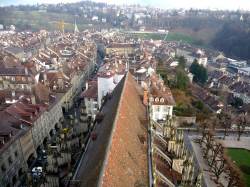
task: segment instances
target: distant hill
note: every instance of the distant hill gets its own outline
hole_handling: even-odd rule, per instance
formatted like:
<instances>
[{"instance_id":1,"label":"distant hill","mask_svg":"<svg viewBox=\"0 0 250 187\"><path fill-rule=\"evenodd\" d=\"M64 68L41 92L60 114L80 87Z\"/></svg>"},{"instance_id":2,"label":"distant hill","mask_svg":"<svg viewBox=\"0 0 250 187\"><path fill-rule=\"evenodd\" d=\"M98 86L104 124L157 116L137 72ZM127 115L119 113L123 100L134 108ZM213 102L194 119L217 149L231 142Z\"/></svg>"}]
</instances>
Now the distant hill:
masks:
<instances>
[{"instance_id":1,"label":"distant hill","mask_svg":"<svg viewBox=\"0 0 250 187\"><path fill-rule=\"evenodd\" d=\"M227 56L244 59L250 59L250 14L244 14L244 22L240 22L241 12L215 11L206 10L201 13L196 10L191 10L184 15L180 14L176 10L172 12L161 12L157 17L146 10L144 13L150 15L149 17L145 17L143 21L145 27L149 30L154 30L159 28L163 28L168 30L174 34L171 40L173 39L185 41L203 47L212 47L224 52ZM36 31L41 29L54 30L58 30L58 21L65 20L65 31L73 31L75 18L77 20L78 28L81 30L85 29L98 28L96 29L108 28L139 29L141 25L134 19L135 15L122 14L117 17L117 11L119 10L112 7L108 7L109 11L105 12L101 11L103 7L108 6L104 3L99 3L88 1L82 1L77 3L73 3L56 5L40 6L28 6L6 7L0 7L0 24L7 26L12 24L15 25L18 30L29 30ZM5 5L16 4L25 4L46 1L44 0L21 0L0 0L0 4ZM98 16L98 21L92 21L92 16ZM63 2L72 2L76 0L68 0ZM53 0L53 3L63 0ZM105 22L101 22L104 18Z\"/></svg>"}]
</instances>

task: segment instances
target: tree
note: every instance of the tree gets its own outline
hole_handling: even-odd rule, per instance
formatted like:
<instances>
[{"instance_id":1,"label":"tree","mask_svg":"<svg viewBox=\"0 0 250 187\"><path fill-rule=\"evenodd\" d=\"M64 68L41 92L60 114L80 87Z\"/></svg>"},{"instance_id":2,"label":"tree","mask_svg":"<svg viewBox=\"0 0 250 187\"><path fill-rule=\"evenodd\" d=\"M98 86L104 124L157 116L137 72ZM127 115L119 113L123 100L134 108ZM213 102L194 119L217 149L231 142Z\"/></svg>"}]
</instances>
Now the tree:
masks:
<instances>
[{"instance_id":1,"label":"tree","mask_svg":"<svg viewBox=\"0 0 250 187\"><path fill-rule=\"evenodd\" d=\"M201 111L204 109L204 105L202 101L198 100L199 101L193 101L192 104L193 106Z\"/></svg>"},{"instance_id":2,"label":"tree","mask_svg":"<svg viewBox=\"0 0 250 187\"><path fill-rule=\"evenodd\" d=\"M233 97L231 101L230 102L230 103L233 107L238 108L242 107L244 103L242 99L237 97Z\"/></svg>"},{"instance_id":3,"label":"tree","mask_svg":"<svg viewBox=\"0 0 250 187\"><path fill-rule=\"evenodd\" d=\"M244 113L240 115L237 120L237 128L238 136L237 140L240 141L240 138L242 134L243 134L245 129L248 124L246 116L246 113Z\"/></svg>"},{"instance_id":4,"label":"tree","mask_svg":"<svg viewBox=\"0 0 250 187\"><path fill-rule=\"evenodd\" d=\"M206 132L203 142L204 144L203 148L204 150L204 158L207 159L208 159L209 155L209 153L212 149L214 141L213 136L213 134L212 133L208 131L209 132Z\"/></svg>"},{"instance_id":5,"label":"tree","mask_svg":"<svg viewBox=\"0 0 250 187\"><path fill-rule=\"evenodd\" d=\"M217 49L224 52L227 56L233 57L237 57L241 59L246 59L247 61L250 57L249 49L250 47L250 39L249 24L245 24L241 22L235 22L235 20L232 24L232 22L225 23L221 30L217 33L212 42L212 45Z\"/></svg>"},{"instance_id":6,"label":"tree","mask_svg":"<svg viewBox=\"0 0 250 187\"><path fill-rule=\"evenodd\" d=\"M184 56L179 56L181 57L177 57L176 60L178 61L178 65L177 68L179 69L183 69L184 70L185 69L187 60L186 60Z\"/></svg>"},{"instance_id":7,"label":"tree","mask_svg":"<svg viewBox=\"0 0 250 187\"><path fill-rule=\"evenodd\" d=\"M188 77L184 71L185 70L177 70L176 77L176 86L177 88L182 90L186 90L188 86L189 79Z\"/></svg>"},{"instance_id":8,"label":"tree","mask_svg":"<svg viewBox=\"0 0 250 187\"><path fill-rule=\"evenodd\" d=\"M205 84L208 78L207 72L206 68L199 64L198 63L196 59L195 59L191 66L190 67L190 71L194 76L194 81L202 84Z\"/></svg>"},{"instance_id":9,"label":"tree","mask_svg":"<svg viewBox=\"0 0 250 187\"><path fill-rule=\"evenodd\" d=\"M224 136L223 138L224 140L227 135L228 131L231 127L231 115L227 109L223 109L225 110L221 110L223 111L219 114L218 115L219 122L222 127L224 130Z\"/></svg>"},{"instance_id":10,"label":"tree","mask_svg":"<svg viewBox=\"0 0 250 187\"><path fill-rule=\"evenodd\" d=\"M224 158L223 151L221 152L223 153L219 153L216 158L214 163L211 167L211 170L213 174L214 174L216 178L216 182L218 183L220 175L225 171L226 161Z\"/></svg>"},{"instance_id":11,"label":"tree","mask_svg":"<svg viewBox=\"0 0 250 187\"><path fill-rule=\"evenodd\" d=\"M214 144L211 148L211 154L208 161L208 164L211 168L212 166L215 162L217 157L221 154L223 154L223 146L219 143L214 142Z\"/></svg>"}]
</instances>

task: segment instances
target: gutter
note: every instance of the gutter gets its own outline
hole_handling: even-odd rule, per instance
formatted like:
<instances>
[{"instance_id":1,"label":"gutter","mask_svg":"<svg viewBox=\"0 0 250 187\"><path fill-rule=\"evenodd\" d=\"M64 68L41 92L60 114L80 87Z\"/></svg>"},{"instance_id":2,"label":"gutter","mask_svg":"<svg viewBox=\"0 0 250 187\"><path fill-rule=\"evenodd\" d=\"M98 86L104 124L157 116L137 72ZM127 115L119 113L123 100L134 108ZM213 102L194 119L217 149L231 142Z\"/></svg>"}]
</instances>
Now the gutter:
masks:
<instances>
[{"instance_id":1,"label":"gutter","mask_svg":"<svg viewBox=\"0 0 250 187\"><path fill-rule=\"evenodd\" d=\"M148 121L149 122L148 125L148 130L147 128L148 134L147 132L148 136L148 143L147 141L148 145L148 173L149 183L149 187L154 187L154 182L153 169L152 154L152 143L150 126L151 126L149 110L149 106L146 107L147 110L146 110Z\"/></svg>"}]
</instances>

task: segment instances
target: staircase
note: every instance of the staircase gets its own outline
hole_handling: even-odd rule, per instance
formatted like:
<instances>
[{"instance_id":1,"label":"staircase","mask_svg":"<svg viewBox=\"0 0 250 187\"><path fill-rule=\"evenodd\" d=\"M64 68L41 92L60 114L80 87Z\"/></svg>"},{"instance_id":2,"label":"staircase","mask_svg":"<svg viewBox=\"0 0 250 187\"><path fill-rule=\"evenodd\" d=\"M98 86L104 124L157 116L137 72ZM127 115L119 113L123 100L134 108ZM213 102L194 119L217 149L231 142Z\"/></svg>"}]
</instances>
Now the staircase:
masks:
<instances>
[{"instance_id":1,"label":"staircase","mask_svg":"<svg viewBox=\"0 0 250 187\"><path fill-rule=\"evenodd\" d=\"M159 171L156 169L155 172L156 174L163 183L164 183L169 187L175 187L175 185L167 178Z\"/></svg>"},{"instance_id":2,"label":"staircase","mask_svg":"<svg viewBox=\"0 0 250 187\"><path fill-rule=\"evenodd\" d=\"M172 165L172 159L168 157L170 156L167 155L155 145L153 145L153 147L156 153L158 153L158 155L162 157L164 160L168 162L171 167Z\"/></svg>"}]
</instances>

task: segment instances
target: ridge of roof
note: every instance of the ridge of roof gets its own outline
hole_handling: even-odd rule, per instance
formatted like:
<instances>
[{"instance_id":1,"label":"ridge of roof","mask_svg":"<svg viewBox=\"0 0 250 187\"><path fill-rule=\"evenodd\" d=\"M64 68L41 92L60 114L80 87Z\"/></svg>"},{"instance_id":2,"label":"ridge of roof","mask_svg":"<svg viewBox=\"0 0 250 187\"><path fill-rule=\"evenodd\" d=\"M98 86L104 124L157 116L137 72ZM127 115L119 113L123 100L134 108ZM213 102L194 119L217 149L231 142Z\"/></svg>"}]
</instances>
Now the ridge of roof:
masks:
<instances>
[{"instance_id":1,"label":"ridge of roof","mask_svg":"<svg viewBox=\"0 0 250 187\"><path fill-rule=\"evenodd\" d=\"M98 186L102 186L101 185L103 182L105 171L105 169L108 163L108 160L110 153L112 142L114 135L116 127L116 125L115 125L118 119L118 114L121 107L121 99L123 95L125 88L125 84L128 78L128 73L130 72L128 72L123 79L123 86L120 96L118 106L116 111L115 120L113 122L113 126L111 131L111 135L109 139L108 145L105 152L105 157L104 161L102 165L101 171L99 175L98 182Z\"/></svg>"},{"instance_id":2,"label":"ridge of roof","mask_svg":"<svg viewBox=\"0 0 250 187\"><path fill-rule=\"evenodd\" d=\"M123 88L121 95L114 122L112 132L107 150L101 174L99 179L99 186L107 187L124 186L132 186L138 183L143 186L147 186L148 182L147 171L148 173L147 164L147 153L145 147L146 138L146 130L141 126L142 124L141 120L145 118L146 120L146 112L145 107L140 99L140 93L136 86L136 83L133 78L129 71L126 75ZM141 140L142 137L145 137L145 141Z\"/></svg>"}]
</instances>

